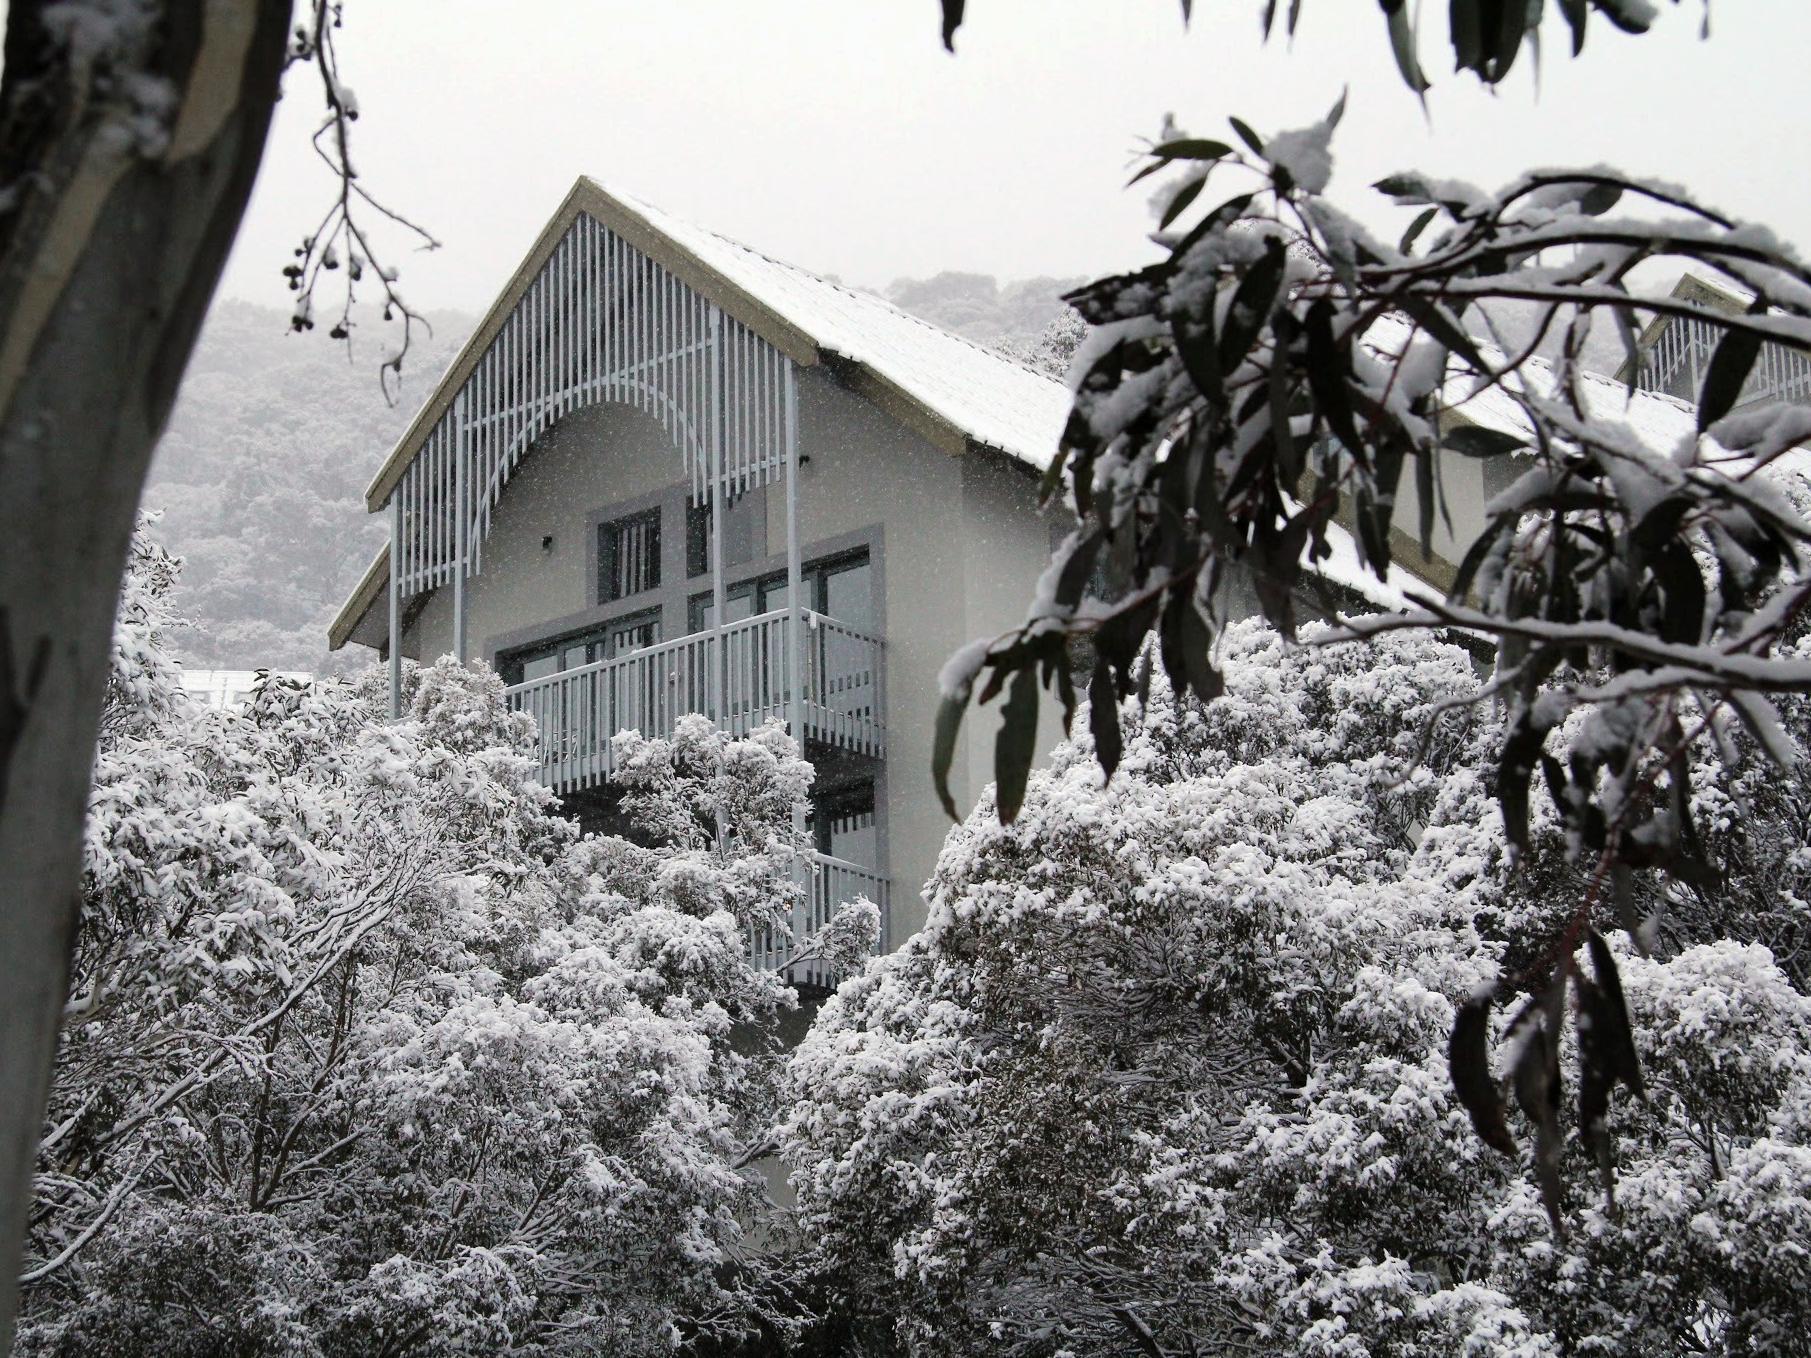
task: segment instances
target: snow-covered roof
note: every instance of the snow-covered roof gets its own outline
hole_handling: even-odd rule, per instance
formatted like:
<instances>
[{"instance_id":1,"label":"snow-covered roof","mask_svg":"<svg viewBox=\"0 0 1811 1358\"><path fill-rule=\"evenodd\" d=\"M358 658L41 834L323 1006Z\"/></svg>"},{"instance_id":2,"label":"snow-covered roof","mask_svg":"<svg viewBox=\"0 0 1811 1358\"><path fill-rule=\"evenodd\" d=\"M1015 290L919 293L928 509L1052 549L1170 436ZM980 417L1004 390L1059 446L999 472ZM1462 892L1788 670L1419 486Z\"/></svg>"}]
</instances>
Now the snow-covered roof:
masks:
<instances>
[{"instance_id":1,"label":"snow-covered roof","mask_svg":"<svg viewBox=\"0 0 1811 1358\"><path fill-rule=\"evenodd\" d=\"M990 350L907 313L874 294L834 282L677 217L626 193L611 195L676 244L811 338L820 350L863 365L964 432L970 438L1043 470L1055 454L1069 411L1070 394L1062 384Z\"/></svg>"},{"instance_id":2,"label":"snow-covered roof","mask_svg":"<svg viewBox=\"0 0 1811 1358\"><path fill-rule=\"evenodd\" d=\"M1357 542L1349 530L1336 523L1326 525L1325 538L1330 554L1314 563L1314 568L1321 576L1351 591L1376 607L1389 611L1408 611L1413 605L1406 591L1412 589L1427 590L1427 584L1395 560L1387 568L1385 579L1381 579L1365 564Z\"/></svg>"},{"instance_id":3,"label":"snow-covered roof","mask_svg":"<svg viewBox=\"0 0 1811 1358\"><path fill-rule=\"evenodd\" d=\"M835 358L852 364L856 388L949 451L961 452L971 444L992 447L1041 471L1054 456L1067 417L1070 397L1064 385L995 352L905 313L877 296L783 262L581 176L435 387L366 490L367 508L377 513L555 249L582 213L599 221L693 289L804 366Z\"/></svg>"},{"instance_id":4,"label":"snow-covered roof","mask_svg":"<svg viewBox=\"0 0 1811 1358\"><path fill-rule=\"evenodd\" d=\"M1667 394L1639 387L1631 391L1621 378L1581 369L1577 386L1585 413L1593 422L1621 426L1633 434L1640 444L1656 454L1670 458L1698 439L1698 410L1695 404ZM1463 421L1523 439L1532 439L1533 430L1525 411L1500 384L1480 390L1475 375L1455 372L1447 377L1441 395L1442 407ZM1399 354L1412 335L1411 323L1392 315L1375 322L1365 334L1365 343L1384 354ZM1558 388L1557 376L1551 364L1537 357L1525 360L1513 380L1533 395L1552 396ZM1778 469L1811 475L1811 454L1797 450L1772 464ZM1504 356L1495 347L1479 341L1480 351L1493 363Z\"/></svg>"}]
</instances>

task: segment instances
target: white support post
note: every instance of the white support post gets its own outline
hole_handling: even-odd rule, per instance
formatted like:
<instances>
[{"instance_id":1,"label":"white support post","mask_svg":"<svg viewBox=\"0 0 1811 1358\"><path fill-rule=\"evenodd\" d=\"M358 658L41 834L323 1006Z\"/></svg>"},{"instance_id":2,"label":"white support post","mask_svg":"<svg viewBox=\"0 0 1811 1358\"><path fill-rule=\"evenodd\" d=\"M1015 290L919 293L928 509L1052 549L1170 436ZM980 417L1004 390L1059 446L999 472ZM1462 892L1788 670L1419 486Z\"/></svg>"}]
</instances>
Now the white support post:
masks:
<instances>
[{"instance_id":1,"label":"white support post","mask_svg":"<svg viewBox=\"0 0 1811 1358\"><path fill-rule=\"evenodd\" d=\"M783 405L789 618L786 635L787 661L790 674L789 715L790 730L802 757L806 749L804 603L802 597L802 567L799 528L798 482L799 456L796 399L796 370L790 358L780 358L783 389ZM808 932L813 898L814 862L809 859L795 865L794 876L799 894L794 908L793 941L795 949L803 943ZM794 839L802 842L806 828L804 807L794 807Z\"/></svg>"},{"instance_id":2,"label":"white support post","mask_svg":"<svg viewBox=\"0 0 1811 1358\"><path fill-rule=\"evenodd\" d=\"M470 529L467 504L468 500L470 433L466 416L466 394L462 389L455 398L453 406L453 441L454 481L453 512L455 521L453 577L453 648L456 659L462 667L467 661L467 600L466 583Z\"/></svg>"},{"instance_id":3,"label":"white support post","mask_svg":"<svg viewBox=\"0 0 1811 1358\"><path fill-rule=\"evenodd\" d=\"M802 569L799 529L798 494L799 456L796 399L796 371L790 359L783 359L781 365L783 377L783 396L788 592L790 611L788 629L789 665L791 677L789 721L793 737L803 752L806 738L805 713L805 640L803 628Z\"/></svg>"},{"instance_id":4,"label":"white support post","mask_svg":"<svg viewBox=\"0 0 1811 1358\"><path fill-rule=\"evenodd\" d=\"M393 489L390 500L390 542L388 584L388 668L389 714L393 720L400 717L401 699L401 606L400 569L403 515L401 493Z\"/></svg>"},{"instance_id":5,"label":"white support post","mask_svg":"<svg viewBox=\"0 0 1811 1358\"><path fill-rule=\"evenodd\" d=\"M729 728L728 656L724 642L726 595L723 576L724 500L723 494L725 401L721 312L713 305L710 312L709 471L711 519L710 549L714 616L710 648L714 658L710 665L718 691L712 714L720 729ZM727 854L727 816L721 804L716 811L716 835L719 854Z\"/></svg>"}]
</instances>

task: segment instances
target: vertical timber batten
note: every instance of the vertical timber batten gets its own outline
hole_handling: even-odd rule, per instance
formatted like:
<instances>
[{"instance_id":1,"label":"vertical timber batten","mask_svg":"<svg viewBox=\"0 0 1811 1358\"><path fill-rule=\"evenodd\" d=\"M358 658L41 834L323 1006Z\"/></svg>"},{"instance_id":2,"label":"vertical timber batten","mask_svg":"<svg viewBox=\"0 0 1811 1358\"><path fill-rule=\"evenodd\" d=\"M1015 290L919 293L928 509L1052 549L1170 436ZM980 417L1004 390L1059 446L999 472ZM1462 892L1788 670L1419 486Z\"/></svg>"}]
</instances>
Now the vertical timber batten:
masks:
<instances>
[{"instance_id":1,"label":"vertical timber batten","mask_svg":"<svg viewBox=\"0 0 1811 1358\"><path fill-rule=\"evenodd\" d=\"M780 354L778 365L781 377L785 473L787 561L789 615L785 641L789 696L788 722L801 756L805 755L806 739L805 712L805 640L803 631L802 568L799 528L798 481L799 466L795 368L790 358ZM794 864L794 876L798 894L794 905L793 938L798 942L807 937L815 894L814 867L809 861ZM805 822L803 806L794 806L793 819L794 836L802 838Z\"/></svg>"},{"instance_id":2,"label":"vertical timber batten","mask_svg":"<svg viewBox=\"0 0 1811 1358\"><path fill-rule=\"evenodd\" d=\"M724 579L724 436L725 410L721 312L713 306L710 311L710 336L709 433L710 554L712 567L713 631L711 644L713 680L716 686L716 701L711 704L711 716L721 726L727 726L729 719L728 656L722 639L727 600Z\"/></svg>"}]
</instances>

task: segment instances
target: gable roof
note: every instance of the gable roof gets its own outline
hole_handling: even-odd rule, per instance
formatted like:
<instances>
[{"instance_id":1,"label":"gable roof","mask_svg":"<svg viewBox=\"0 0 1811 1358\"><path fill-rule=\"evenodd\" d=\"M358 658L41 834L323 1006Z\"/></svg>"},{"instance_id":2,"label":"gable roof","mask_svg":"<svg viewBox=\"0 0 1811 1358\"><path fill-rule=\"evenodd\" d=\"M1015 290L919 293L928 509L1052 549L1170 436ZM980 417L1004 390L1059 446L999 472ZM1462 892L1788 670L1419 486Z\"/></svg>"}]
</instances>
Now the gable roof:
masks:
<instances>
[{"instance_id":1,"label":"gable roof","mask_svg":"<svg viewBox=\"0 0 1811 1358\"><path fill-rule=\"evenodd\" d=\"M963 453L971 444L992 448L1041 470L1053 457L1069 411L1069 393L1063 385L984 347L903 312L877 296L816 276L581 176L437 384L365 492L369 511L380 511L411 460L452 401L558 242L581 213L587 213L804 367L835 358L848 363L851 385L946 452Z\"/></svg>"},{"instance_id":2,"label":"gable roof","mask_svg":"<svg viewBox=\"0 0 1811 1358\"><path fill-rule=\"evenodd\" d=\"M816 343L819 352L852 361L894 391L923 406L973 443L996 449L1042 470L1054 456L1069 413L1070 393L1062 383L903 311L872 293L836 283L672 216L621 193L615 198L670 240Z\"/></svg>"}]
</instances>

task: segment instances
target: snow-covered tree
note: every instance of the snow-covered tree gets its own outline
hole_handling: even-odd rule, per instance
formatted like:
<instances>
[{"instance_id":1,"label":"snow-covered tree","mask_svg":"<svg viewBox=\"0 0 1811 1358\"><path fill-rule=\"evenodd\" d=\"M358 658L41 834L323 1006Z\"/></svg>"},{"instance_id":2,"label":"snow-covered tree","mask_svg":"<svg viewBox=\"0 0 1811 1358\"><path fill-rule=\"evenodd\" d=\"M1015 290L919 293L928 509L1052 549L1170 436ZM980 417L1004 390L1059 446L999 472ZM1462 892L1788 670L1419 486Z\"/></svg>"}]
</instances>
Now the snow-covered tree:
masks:
<instances>
[{"instance_id":1,"label":"snow-covered tree","mask_svg":"<svg viewBox=\"0 0 1811 1358\"><path fill-rule=\"evenodd\" d=\"M534 777L529 719L508 711L495 676L446 661L410 673L405 720L385 722L379 678L312 691L271 680L241 713L192 706L163 648L174 563L141 537L122 604L87 839L83 910L28 1248L21 1353L667 1353L680 1336L737 1333L748 1322L742 1261L761 1193L742 1163L768 1115L772 1045L759 1039L793 992L748 962L746 930L792 913L799 816L811 769L777 727L733 741L700 722L683 724L673 742L623 737L627 809L638 840L578 836Z\"/></svg>"},{"instance_id":2,"label":"snow-covered tree","mask_svg":"<svg viewBox=\"0 0 1811 1358\"><path fill-rule=\"evenodd\" d=\"M61 1012L82 850L81 815L107 660L109 625L147 466L250 195L285 67L318 80L325 113L315 144L339 175L339 197L285 270L297 297L292 324L311 329L322 272L382 294L385 318L402 321L400 346L385 353L384 369L399 372L414 314L395 291L395 272L372 257L368 216L393 218L354 182L346 136L358 104L341 79L334 38L344 13L337 0L263 0L231 6L14 0L6 16L6 63L0 82L0 177L11 195L0 228L0 314L12 363L0 392L0 672L0 1030L0 1347L10 1339L19 1249L32 1199L31 1179ZM1503 78L1542 7L1454 0L1458 64L1491 81ZM1647 25L1647 0L1582 0L1560 6L1580 45L1589 9L1632 31ZM1388 0L1382 8L1404 78L1422 86L1406 4ZM962 20L964 0L942 0L945 43ZM345 335L346 313L328 331Z\"/></svg>"},{"instance_id":3,"label":"snow-covered tree","mask_svg":"<svg viewBox=\"0 0 1811 1358\"><path fill-rule=\"evenodd\" d=\"M1249 584L1264 615L1287 634L1296 626L1296 595L1332 552L1335 525L1349 526L1367 569L1388 575L1399 504L1413 502L1424 556L1441 509L1441 465L1456 456L1514 461L1517 474L1485 505L1481 531L1458 545L1449 586L1408 590L1408 606L1351 622L1353 636L1442 626L1496 651L1492 694L1509 704L1494 756L1496 793L1511 844L1528 848L1534 785L1551 790L1574 852L1590 857L1589 883L1526 949L1550 959L1554 987L1587 981L1568 961L1589 932L1626 918L1634 874L1658 870L1679 890L1715 874L1692 816L1691 750L1736 748L1738 729L1782 768L1795 757L1772 697L1811 692L1811 662L1793 643L1811 610L1811 520L1775 480L1811 432L1811 411L1787 406L1734 409L1764 346L1811 346L1811 270L1763 230L1730 218L1678 189L1601 170L1529 172L1494 192L1406 173L1375 186L1416 214L1398 241L1374 236L1329 196L1340 103L1318 124L1265 137L1233 118L1234 144L1165 127L1138 178L1166 174L1155 197L1163 262L1091 284L1068 298L1094 328L1071 366L1075 403L1045 491L1066 490L1076 521L1035 592L1022 626L964 648L946 667L932 763L942 791L967 706L1005 693L996 745L1001 817L1017 813L1044 688L1071 714L1077 703L1076 639L1088 642L1090 708L1099 760L1110 775L1120 753L1116 703L1140 687L1143 642L1155 636L1174 680L1210 700L1222 686L1216 643L1234 590ZM1637 297L1630 273L1655 257L1716 269L1753 295L1745 313L1705 317L1722 335L1704 373L1696 427L1665 448L1587 398L1581 356L1587 336L1616 327L1635 366L1637 314L1700 315L1680 300ZM1501 300L1539 306L1534 342L1506 348L1474 336ZM1515 55L1525 26L1521 8L1501 6L1507 50L1459 59L1489 77ZM1486 394L1512 411L1508 430L1469 423L1466 403ZM1455 1071L1478 1068L1480 1025L1466 1021ZM1549 331L1566 338L1551 367L1533 356ZM1111 590L1100 586L1103 553L1118 569Z\"/></svg>"},{"instance_id":4,"label":"snow-covered tree","mask_svg":"<svg viewBox=\"0 0 1811 1358\"><path fill-rule=\"evenodd\" d=\"M1467 999L1521 964L1510 949L1532 913L1582 885L1577 868L1513 874L1491 784L1500 720L1467 699L1479 684L1465 651L1429 640L1381 639L1375 651L1291 647L1258 623L1240 623L1221 638L1226 694L1208 706L1159 684L1121 713L1128 734L1117 774L1104 784L1089 741L1078 737L1030 779L1020 816L1004 826L986 799L945 845L923 934L842 986L794 1057L782 1142L814 1268L847 1341L912 1353L1466 1355L1802 1351L1806 1329L1811 1006L1758 944L1701 939L1647 960L1616 944L1647 1100L1610 1106L1614 1199L1599 1187L1593 1144L1568 1118L1560 1236L1549 1228L1528 1120L1512 1112L1513 1158L1480 1141L1448 1080L1448 1034ZM1540 848L1564 838L1555 808L1536 797L1530 831ZM1559 1060L1569 1090L1581 1073L1569 1030Z\"/></svg>"},{"instance_id":5,"label":"snow-covered tree","mask_svg":"<svg viewBox=\"0 0 1811 1358\"><path fill-rule=\"evenodd\" d=\"M1075 308L1065 305L1034 339L1003 346L1003 351L1016 360L1050 377L1060 380L1064 379L1076 353L1087 336L1089 327Z\"/></svg>"}]
</instances>

